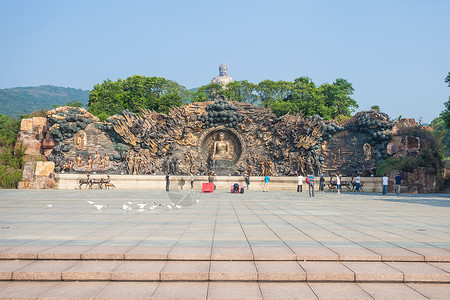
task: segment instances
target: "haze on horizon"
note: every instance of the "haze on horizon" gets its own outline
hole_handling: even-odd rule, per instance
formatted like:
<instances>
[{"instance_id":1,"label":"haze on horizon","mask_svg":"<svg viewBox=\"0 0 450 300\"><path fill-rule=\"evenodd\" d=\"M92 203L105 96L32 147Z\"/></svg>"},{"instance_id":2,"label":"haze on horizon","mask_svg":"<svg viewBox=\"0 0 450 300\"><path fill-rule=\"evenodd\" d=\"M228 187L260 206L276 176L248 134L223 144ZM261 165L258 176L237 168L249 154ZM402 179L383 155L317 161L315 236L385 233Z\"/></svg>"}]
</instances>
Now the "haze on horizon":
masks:
<instances>
[{"instance_id":1,"label":"haze on horizon","mask_svg":"<svg viewBox=\"0 0 450 300\"><path fill-rule=\"evenodd\" d=\"M207 84L217 75L220 63L226 62L233 80L246 80L256 83L266 79L291 81L302 76L309 76L317 85L343 78L352 83L355 90L354 98L360 106L359 110L366 110L376 104L392 118L412 117L428 123L444 109L443 103L448 100L450 90L443 81L450 70L450 41L448 37L450 1L439 0L425 1L406 0L369 2L365 1L234 1L215 2L207 1L19 1L0 1L0 68L0 88L43 85L53 85L90 90L96 84L108 79L126 78L135 74L164 77L191 89Z\"/></svg>"}]
</instances>

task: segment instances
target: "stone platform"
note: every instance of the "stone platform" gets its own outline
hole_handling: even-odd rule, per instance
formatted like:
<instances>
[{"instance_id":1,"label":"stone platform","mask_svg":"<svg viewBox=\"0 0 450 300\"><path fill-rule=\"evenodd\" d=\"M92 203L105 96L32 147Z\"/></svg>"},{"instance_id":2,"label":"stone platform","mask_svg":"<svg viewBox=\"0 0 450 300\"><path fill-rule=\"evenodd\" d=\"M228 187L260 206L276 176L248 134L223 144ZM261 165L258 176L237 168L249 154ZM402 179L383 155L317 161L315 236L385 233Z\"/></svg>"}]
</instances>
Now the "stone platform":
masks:
<instances>
[{"instance_id":1,"label":"stone platform","mask_svg":"<svg viewBox=\"0 0 450 300\"><path fill-rule=\"evenodd\" d=\"M218 191L211 195L187 190L168 193L156 190L44 190L34 191L0 190L0 298L88 299L309 299L448 299L450 292L450 198L446 195L394 195L335 193L316 194L314 198L307 197L307 193L280 191L265 193L251 190L242 195ZM109 205L107 210L98 210L86 200ZM133 211L125 212L120 208L128 201L132 202ZM149 203L145 211L137 212L136 203ZM154 202L163 204L152 210L147 209ZM172 203L183 205L180 209L166 207Z\"/></svg>"},{"instance_id":2,"label":"stone platform","mask_svg":"<svg viewBox=\"0 0 450 300\"><path fill-rule=\"evenodd\" d=\"M110 175L111 181L117 189L154 189L165 190L165 176L159 175ZM295 191L297 188L297 176L285 177L279 177L271 177L270 186L270 190L287 191ZM83 174L56 174L57 189L68 189L70 190L78 188L78 180L88 178ZM243 176L214 176L217 190L229 190L232 183L240 182L245 185ZM364 192L382 192L382 182L380 177L362 177L361 180L364 184ZM190 188L189 176L170 176L172 190L180 190L184 180L184 185L183 189ZM264 184L264 177L260 176L251 176L251 189L262 191ZM194 189L201 189L202 182L208 182L208 176L195 176ZM94 174L89 178L94 179L106 178L106 175ZM327 184L331 181L329 177L325 177L325 181L326 185L325 189L328 190ZM318 190L319 186L318 178L316 178L315 185L315 189ZM350 177L343 177L341 181L351 181ZM306 182L304 182L304 189L308 188ZM342 191L346 191L345 186Z\"/></svg>"}]
</instances>

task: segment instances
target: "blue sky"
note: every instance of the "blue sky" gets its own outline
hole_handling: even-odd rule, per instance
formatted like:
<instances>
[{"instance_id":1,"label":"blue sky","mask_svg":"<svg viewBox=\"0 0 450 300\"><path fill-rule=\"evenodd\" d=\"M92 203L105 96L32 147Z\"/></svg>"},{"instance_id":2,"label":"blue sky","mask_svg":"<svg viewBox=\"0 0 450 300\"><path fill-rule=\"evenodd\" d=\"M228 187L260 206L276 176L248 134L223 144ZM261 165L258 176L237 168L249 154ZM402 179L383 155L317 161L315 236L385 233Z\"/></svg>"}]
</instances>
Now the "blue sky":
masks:
<instances>
[{"instance_id":1,"label":"blue sky","mask_svg":"<svg viewBox=\"0 0 450 300\"><path fill-rule=\"evenodd\" d=\"M393 118L398 116L420 118L427 123L438 115L450 93L444 79L450 71L450 0L337 1L174 1L14 1L0 0L0 88L49 84L90 90L95 84L107 79L115 80L133 75L158 76L173 80L189 88L198 87L207 83L217 74L220 63L226 62L233 80L246 80L257 83L263 80L290 80L307 75L318 85L326 82L331 83L337 78L343 78L352 83L355 90L354 98L360 105L360 110L365 110L376 104Z\"/></svg>"}]
</instances>

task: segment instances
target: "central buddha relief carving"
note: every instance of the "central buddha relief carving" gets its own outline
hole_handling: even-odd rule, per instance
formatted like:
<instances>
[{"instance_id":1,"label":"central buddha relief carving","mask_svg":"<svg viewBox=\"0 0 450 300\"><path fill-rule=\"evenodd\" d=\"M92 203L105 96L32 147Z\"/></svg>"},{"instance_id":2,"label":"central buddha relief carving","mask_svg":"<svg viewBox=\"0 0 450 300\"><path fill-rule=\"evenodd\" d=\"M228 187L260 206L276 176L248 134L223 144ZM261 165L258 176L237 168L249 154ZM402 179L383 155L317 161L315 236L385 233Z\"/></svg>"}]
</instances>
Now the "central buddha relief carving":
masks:
<instances>
[{"instance_id":1,"label":"central buddha relief carving","mask_svg":"<svg viewBox=\"0 0 450 300\"><path fill-rule=\"evenodd\" d=\"M213 149L212 154L211 156L212 160L224 159L225 160L231 160L233 156L232 155L231 145L229 141L225 139L225 133L223 132L219 132L217 136L218 136L218 140L215 141L213 145Z\"/></svg>"},{"instance_id":2,"label":"central buddha relief carving","mask_svg":"<svg viewBox=\"0 0 450 300\"><path fill-rule=\"evenodd\" d=\"M201 143L201 152L203 156L206 161L213 161L226 160L231 162L229 163L234 163L238 161L240 157L242 152L242 148L241 143L236 133L231 130L224 128L215 128L207 133L204 137Z\"/></svg>"}]
</instances>

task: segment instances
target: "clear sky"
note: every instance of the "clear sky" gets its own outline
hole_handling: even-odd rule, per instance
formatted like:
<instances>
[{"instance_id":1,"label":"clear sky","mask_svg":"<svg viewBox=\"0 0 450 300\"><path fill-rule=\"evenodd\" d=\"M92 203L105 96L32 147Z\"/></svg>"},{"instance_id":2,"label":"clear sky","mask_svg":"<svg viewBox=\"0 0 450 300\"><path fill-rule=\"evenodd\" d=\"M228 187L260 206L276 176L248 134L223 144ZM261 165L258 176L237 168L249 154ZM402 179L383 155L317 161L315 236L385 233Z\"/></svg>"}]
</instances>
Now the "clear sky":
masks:
<instances>
[{"instance_id":1,"label":"clear sky","mask_svg":"<svg viewBox=\"0 0 450 300\"><path fill-rule=\"evenodd\" d=\"M136 0L122 1L70 1L66 0L44 1L0 0L0 88L49 84L90 90L96 84L108 79L115 80L133 75L158 76L173 80L190 89L206 84L217 74L220 63L226 62L233 80L246 80L257 83L265 79L290 81L300 76L308 76L318 85L326 82L331 83L337 78L343 78L352 83L355 90L354 98L360 105L359 110L366 110L377 104L394 119L398 116L420 118L427 123L438 115L450 93L444 79L450 71L450 0L386 0L274 1L140 1Z\"/></svg>"}]
</instances>

